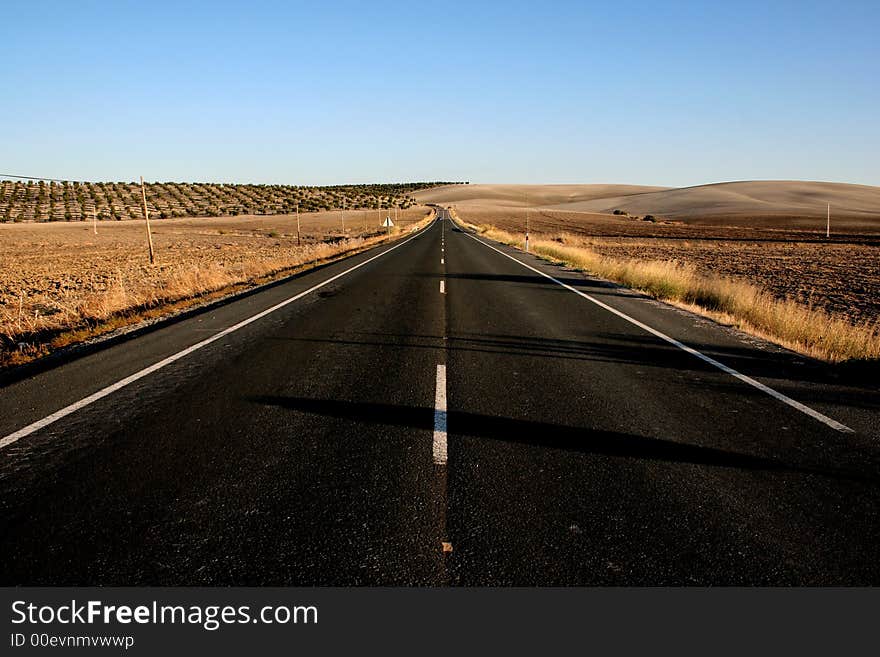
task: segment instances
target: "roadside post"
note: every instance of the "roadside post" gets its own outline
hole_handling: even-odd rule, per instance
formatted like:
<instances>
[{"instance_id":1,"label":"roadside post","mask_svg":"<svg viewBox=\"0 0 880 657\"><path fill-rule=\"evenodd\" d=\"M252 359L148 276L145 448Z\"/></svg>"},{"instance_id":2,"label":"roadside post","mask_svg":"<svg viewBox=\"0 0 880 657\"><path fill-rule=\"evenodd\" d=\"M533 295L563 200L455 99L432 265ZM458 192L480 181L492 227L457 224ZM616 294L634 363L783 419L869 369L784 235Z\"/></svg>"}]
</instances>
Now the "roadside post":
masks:
<instances>
[{"instance_id":1,"label":"roadside post","mask_svg":"<svg viewBox=\"0 0 880 657\"><path fill-rule=\"evenodd\" d=\"M140 179L142 195L143 210L148 241L149 259L150 264L154 264L154 251L152 238L149 219L149 214L146 199L144 181L142 175Z\"/></svg>"},{"instance_id":2,"label":"roadside post","mask_svg":"<svg viewBox=\"0 0 880 657\"><path fill-rule=\"evenodd\" d=\"M529 211L527 207L526 212L526 220L525 243L525 252L529 254Z\"/></svg>"}]
</instances>

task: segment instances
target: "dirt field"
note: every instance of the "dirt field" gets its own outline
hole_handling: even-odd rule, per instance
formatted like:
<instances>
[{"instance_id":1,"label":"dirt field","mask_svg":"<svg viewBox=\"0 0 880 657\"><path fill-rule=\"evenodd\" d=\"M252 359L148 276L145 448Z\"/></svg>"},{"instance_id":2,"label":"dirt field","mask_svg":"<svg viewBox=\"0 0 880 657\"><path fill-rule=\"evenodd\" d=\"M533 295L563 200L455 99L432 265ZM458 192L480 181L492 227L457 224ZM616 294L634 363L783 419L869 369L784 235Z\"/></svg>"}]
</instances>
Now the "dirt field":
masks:
<instances>
[{"instance_id":1,"label":"dirt field","mask_svg":"<svg viewBox=\"0 0 880 657\"><path fill-rule=\"evenodd\" d=\"M693 225L680 222L651 222L625 217L592 213L534 209L529 211L530 228L533 234L569 233L590 238L591 247L600 254L622 258L669 260L695 264L701 271L739 278L762 286L779 298L789 298L827 310L854 323L877 324L880 320L880 221L875 232L860 230L856 224L825 240L824 225L811 229L785 229L778 226L790 223L782 218L774 224L755 227L714 225ZM490 224L511 232L524 232L526 213L524 208L502 208L481 204L459 204L458 211L464 220L477 224Z\"/></svg>"},{"instance_id":2,"label":"dirt field","mask_svg":"<svg viewBox=\"0 0 880 657\"><path fill-rule=\"evenodd\" d=\"M145 228L143 221L99 221L96 235L90 222L0 224L0 336L1 352L46 349L32 343L53 337L51 333L85 323L89 327L132 309L158 308L163 304L244 283L256 281L276 271L307 264L382 239L385 233L377 210L345 212L346 233L342 233L342 217L339 212L301 213L302 243L298 244L295 215L170 219L152 221L156 264L148 264ZM427 216L428 209L419 207L399 212L398 229L404 231Z\"/></svg>"}]
</instances>

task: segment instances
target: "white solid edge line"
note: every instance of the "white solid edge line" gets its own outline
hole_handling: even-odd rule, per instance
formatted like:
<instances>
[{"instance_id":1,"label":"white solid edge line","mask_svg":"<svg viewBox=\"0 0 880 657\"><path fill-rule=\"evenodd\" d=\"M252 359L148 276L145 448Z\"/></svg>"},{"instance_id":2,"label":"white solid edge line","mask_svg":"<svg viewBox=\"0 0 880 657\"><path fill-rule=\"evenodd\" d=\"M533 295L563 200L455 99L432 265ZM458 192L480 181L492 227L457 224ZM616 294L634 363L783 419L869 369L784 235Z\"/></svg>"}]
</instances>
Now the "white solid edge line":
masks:
<instances>
[{"instance_id":1,"label":"white solid edge line","mask_svg":"<svg viewBox=\"0 0 880 657\"><path fill-rule=\"evenodd\" d=\"M432 450L434 463L440 465L445 465L448 459L447 452L447 410L446 387L446 366L441 364L437 366L434 420L433 445Z\"/></svg>"},{"instance_id":2,"label":"white solid edge line","mask_svg":"<svg viewBox=\"0 0 880 657\"><path fill-rule=\"evenodd\" d=\"M316 290L346 275L400 247L425 233L421 231L415 235L370 258L303 291L253 316L223 330L216 334L114 383L94 393L16 431L0 439L0 450L25 437L63 418L184 357L298 300ZM431 228L432 223L423 230Z\"/></svg>"},{"instance_id":3,"label":"white solid edge line","mask_svg":"<svg viewBox=\"0 0 880 657\"><path fill-rule=\"evenodd\" d=\"M468 233L464 233L469 237L532 271L537 273L655 336L704 361L747 384L838 431L848 433L855 433L853 429L813 409L722 363L694 349L579 290L529 265Z\"/></svg>"}]
</instances>

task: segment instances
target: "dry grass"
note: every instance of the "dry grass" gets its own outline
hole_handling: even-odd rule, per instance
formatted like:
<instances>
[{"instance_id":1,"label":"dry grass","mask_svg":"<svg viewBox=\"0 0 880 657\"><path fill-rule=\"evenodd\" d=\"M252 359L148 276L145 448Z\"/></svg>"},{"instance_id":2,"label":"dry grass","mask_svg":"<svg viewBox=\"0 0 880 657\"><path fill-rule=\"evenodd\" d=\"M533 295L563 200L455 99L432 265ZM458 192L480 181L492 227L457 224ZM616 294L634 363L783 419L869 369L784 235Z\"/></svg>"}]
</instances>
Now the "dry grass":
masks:
<instances>
[{"instance_id":1,"label":"dry grass","mask_svg":"<svg viewBox=\"0 0 880 657\"><path fill-rule=\"evenodd\" d=\"M563 234L549 240L547 236L537 235L530 240L531 251L541 256L642 291L656 298L682 305L718 320L810 356L834 362L880 358L880 328L878 324L854 325L844 319L833 316L823 310L789 300L778 298L759 287L744 281L721 276L708 275L692 265L670 260L663 261L613 258L597 254L583 238ZM461 222L489 238L523 249L525 236L504 231L490 225L475 226Z\"/></svg>"},{"instance_id":2,"label":"dry grass","mask_svg":"<svg viewBox=\"0 0 880 657\"><path fill-rule=\"evenodd\" d=\"M0 302L0 366L19 364L59 348L148 318L155 317L319 264L348 253L360 251L427 224L434 212L419 208L404 211L391 236L378 227L378 213L346 213L346 232L342 233L340 213L314 213L302 217L302 241L297 239L295 218L287 216L165 220L155 225L156 265L146 263L143 222L116 222L100 225L96 236L89 225L65 223L0 225L0 269L3 273Z\"/></svg>"}]
</instances>

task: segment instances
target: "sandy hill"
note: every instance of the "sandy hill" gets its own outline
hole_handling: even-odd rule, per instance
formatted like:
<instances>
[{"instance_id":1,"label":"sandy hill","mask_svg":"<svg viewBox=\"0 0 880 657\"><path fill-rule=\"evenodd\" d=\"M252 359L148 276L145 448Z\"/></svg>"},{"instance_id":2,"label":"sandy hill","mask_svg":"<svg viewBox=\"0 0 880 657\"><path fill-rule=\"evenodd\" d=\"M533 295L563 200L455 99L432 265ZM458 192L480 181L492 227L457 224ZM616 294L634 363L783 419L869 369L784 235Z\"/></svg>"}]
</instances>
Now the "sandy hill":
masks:
<instances>
[{"instance_id":1,"label":"sandy hill","mask_svg":"<svg viewBox=\"0 0 880 657\"><path fill-rule=\"evenodd\" d=\"M880 187L837 183L798 181L740 181L681 188L669 188L623 185L481 185L449 186L416 192L414 196L423 202L453 203L463 208L496 206L523 207L528 197L528 206L546 209L595 213L610 213L617 210L640 216L651 214L661 218L696 223L716 224L721 223L795 226L825 215L827 204L831 204L832 219L845 219L847 227L854 229L880 229Z\"/></svg>"},{"instance_id":2,"label":"sandy hill","mask_svg":"<svg viewBox=\"0 0 880 657\"><path fill-rule=\"evenodd\" d=\"M419 191L412 196L424 203L452 203L470 205L488 205L522 207L526 205L537 207L586 203L599 199L665 190L669 188L646 186L603 184L516 185L505 184L472 184L468 185L448 185Z\"/></svg>"}]
</instances>

